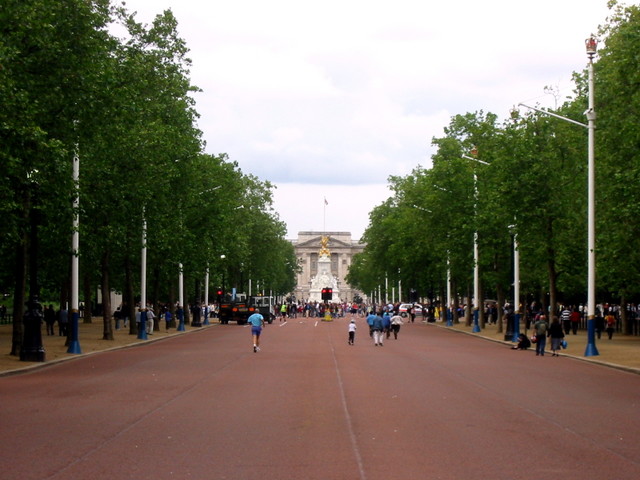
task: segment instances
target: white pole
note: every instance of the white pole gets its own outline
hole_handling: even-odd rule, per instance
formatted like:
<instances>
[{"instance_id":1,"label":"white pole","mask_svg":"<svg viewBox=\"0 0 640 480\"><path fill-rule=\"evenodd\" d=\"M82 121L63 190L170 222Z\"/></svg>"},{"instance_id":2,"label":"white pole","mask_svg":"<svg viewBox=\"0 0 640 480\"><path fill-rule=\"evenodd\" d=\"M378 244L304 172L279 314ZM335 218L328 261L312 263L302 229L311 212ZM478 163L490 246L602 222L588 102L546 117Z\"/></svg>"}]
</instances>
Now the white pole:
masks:
<instances>
[{"instance_id":1,"label":"white pole","mask_svg":"<svg viewBox=\"0 0 640 480\"><path fill-rule=\"evenodd\" d=\"M209 302L209 268L207 265L205 276L205 285L204 300L205 308L208 308Z\"/></svg>"},{"instance_id":2,"label":"white pole","mask_svg":"<svg viewBox=\"0 0 640 480\"><path fill-rule=\"evenodd\" d=\"M184 280L183 271L183 267L182 263L179 263L179 304L184 310L184 290L183 286Z\"/></svg>"},{"instance_id":3,"label":"white pole","mask_svg":"<svg viewBox=\"0 0 640 480\"><path fill-rule=\"evenodd\" d=\"M79 157L76 150L73 159L73 177L75 192L73 203L74 214L73 223L72 252L72 267L71 271L72 277L71 306L72 311L79 310L79 259L78 255L79 249L79 184Z\"/></svg>"},{"instance_id":4,"label":"white pole","mask_svg":"<svg viewBox=\"0 0 640 480\"><path fill-rule=\"evenodd\" d=\"M453 326L453 313L452 309L453 305L452 293L451 282L451 278L450 263L449 252L447 252L447 294L445 314L446 318L447 326Z\"/></svg>"},{"instance_id":5,"label":"white pole","mask_svg":"<svg viewBox=\"0 0 640 480\"><path fill-rule=\"evenodd\" d=\"M589 59L588 70L588 81L589 85L588 108L586 114L588 122L588 282L587 305L587 319L588 341L585 353L585 356L597 356L599 353L595 345L595 296L596 266L595 249L596 245L595 232L595 141L595 124L596 116L594 104L594 90L593 57L595 53L595 44L593 44L593 51L588 50ZM595 38L591 37L587 42L591 41L595 43Z\"/></svg>"},{"instance_id":6,"label":"white pole","mask_svg":"<svg viewBox=\"0 0 640 480\"><path fill-rule=\"evenodd\" d=\"M385 305L389 303L388 300L388 277L385 273L385 293L384 297L385 301Z\"/></svg>"},{"instance_id":7,"label":"white pole","mask_svg":"<svg viewBox=\"0 0 640 480\"><path fill-rule=\"evenodd\" d=\"M479 309L481 304L480 300L479 285L479 263L478 240L477 227L474 231L474 244L473 248L474 262L474 294L473 325L472 332L481 332L478 322ZM478 192L477 185L477 176L474 169L474 217L476 217Z\"/></svg>"},{"instance_id":8,"label":"white pole","mask_svg":"<svg viewBox=\"0 0 640 480\"><path fill-rule=\"evenodd\" d=\"M514 246L513 244L514 252L514 307L516 313L521 313L520 308L520 265L519 246L517 236L517 232L514 236Z\"/></svg>"},{"instance_id":9,"label":"white pole","mask_svg":"<svg viewBox=\"0 0 640 480\"><path fill-rule=\"evenodd\" d=\"M79 160L78 147L76 144L76 149L73 156L72 173L75 194L73 201L73 208L74 212L73 221L72 250L71 277L71 310L72 314L71 331L71 338L67 353L80 354L81 350L78 339L79 317Z\"/></svg>"},{"instance_id":10,"label":"white pole","mask_svg":"<svg viewBox=\"0 0 640 480\"><path fill-rule=\"evenodd\" d=\"M142 230L142 239L141 262L141 308L146 310L146 277L147 255L146 233L147 227L146 219L147 218L143 217Z\"/></svg>"},{"instance_id":11,"label":"white pole","mask_svg":"<svg viewBox=\"0 0 640 480\"><path fill-rule=\"evenodd\" d=\"M147 231L146 214L143 207L142 230L142 238L141 261L141 303L140 307L141 311L140 316L140 323L137 338L147 340L146 325L147 314L146 299L146 270L147 238L146 233Z\"/></svg>"}]
</instances>

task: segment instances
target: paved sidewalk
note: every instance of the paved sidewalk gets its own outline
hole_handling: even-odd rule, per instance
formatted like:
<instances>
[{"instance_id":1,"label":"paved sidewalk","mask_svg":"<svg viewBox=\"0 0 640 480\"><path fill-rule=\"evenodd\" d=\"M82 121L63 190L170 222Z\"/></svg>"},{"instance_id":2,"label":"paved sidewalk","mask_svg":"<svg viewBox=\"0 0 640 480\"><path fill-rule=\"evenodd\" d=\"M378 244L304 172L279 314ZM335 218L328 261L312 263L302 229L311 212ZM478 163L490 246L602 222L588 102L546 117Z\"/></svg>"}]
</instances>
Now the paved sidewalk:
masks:
<instances>
[{"instance_id":1,"label":"paved sidewalk","mask_svg":"<svg viewBox=\"0 0 640 480\"><path fill-rule=\"evenodd\" d=\"M129 334L129 327L118 330L113 330L114 340L102 340L104 327L102 318L94 317L92 324L79 323L79 341L81 354L71 354L67 353L68 348L65 344L66 338L58 335L57 324L55 331L56 335L47 337L45 326L42 327L42 338L45 351L45 362L28 362L20 361L19 357L10 355L12 340L12 325L0 325L0 376L9 374L18 373L43 367L55 362L72 360L87 355L112 349L131 347L169 338L174 336L202 330L211 326L195 327L185 326L185 331L179 332L174 328L166 332L165 327L165 322L161 322L159 330L148 336L148 340L139 340L136 335ZM216 319L213 324L219 324Z\"/></svg>"},{"instance_id":2,"label":"paved sidewalk","mask_svg":"<svg viewBox=\"0 0 640 480\"><path fill-rule=\"evenodd\" d=\"M611 341L604 332L601 339L596 338L595 345L599 355L586 357L587 335L586 331L577 331L577 335L570 334L565 337L569 347L559 354L565 356L614 368L625 370L633 373L640 374L640 336L626 336L615 333ZM473 335L504 344L510 347L515 344L511 341L504 341L505 332L498 332L498 325L488 325L479 333L472 333L472 326L465 326L464 323L456 324L452 327L446 327L444 323L437 322L432 325L462 333ZM530 351L533 356L536 348L531 347ZM550 346L548 341L547 350ZM531 334L530 329L527 334Z\"/></svg>"}]
</instances>

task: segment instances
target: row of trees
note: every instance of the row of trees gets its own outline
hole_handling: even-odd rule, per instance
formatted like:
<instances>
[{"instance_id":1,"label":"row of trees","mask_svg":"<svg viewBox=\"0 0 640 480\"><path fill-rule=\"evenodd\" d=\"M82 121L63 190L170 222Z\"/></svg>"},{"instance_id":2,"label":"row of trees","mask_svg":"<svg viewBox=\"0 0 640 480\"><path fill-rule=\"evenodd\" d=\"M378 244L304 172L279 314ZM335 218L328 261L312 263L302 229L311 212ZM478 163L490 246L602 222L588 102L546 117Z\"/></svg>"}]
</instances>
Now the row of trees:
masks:
<instances>
[{"instance_id":1,"label":"row of trees","mask_svg":"<svg viewBox=\"0 0 640 480\"><path fill-rule=\"evenodd\" d=\"M432 168L417 167L409 176L389 178L393 196L372 211L364 239L368 247L354 261L347 281L365 291L372 291L387 278L417 289L424 298L444 298L448 268L451 273L454 294L459 298L472 298L474 231L478 234L481 298L497 298L500 305L513 300L513 242L517 234L521 264L521 304L534 301L555 311L556 303L571 304L586 303L587 257L587 130L537 112L514 113L501 124L495 114L482 111L453 116L442 137L432 139L438 151L432 157ZM595 65L595 83L597 120L596 143L597 301L620 303L624 306L640 294L639 248L640 230L640 67L637 53L640 49L640 11L637 6L627 7L611 3L611 15L599 30L600 47ZM586 72L574 73L575 91L555 113L586 123L584 113L588 105ZM472 152L489 165L468 159Z\"/></svg>"},{"instance_id":2,"label":"row of trees","mask_svg":"<svg viewBox=\"0 0 640 480\"><path fill-rule=\"evenodd\" d=\"M140 287L140 258L143 220L147 225L149 299L175 303L180 265L184 268L189 301L199 301L207 267L211 273L211 286L245 288L250 278L264 289L286 294L295 286L295 255L292 245L285 238L286 228L272 208L272 184L245 173L225 154L207 155L197 124L194 96L199 90L190 83L188 49L177 33L177 21L169 10L157 16L151 25L141 25L129 11L106 0L6 0L0 13L0 129L0 214L3 226L0 238L0 289L13 304L14 339L12 353L19 349L25 298L38 293L41 299L65 305L69 302L73 200L77 190L80 200L80 269L85 310L89 315L98 285L102 289L105 339L112 339L110 290L120 291L132 310ZM76 190L72 177L72 156L80 157L80 180Z\"/></svg>"}]
</instances>

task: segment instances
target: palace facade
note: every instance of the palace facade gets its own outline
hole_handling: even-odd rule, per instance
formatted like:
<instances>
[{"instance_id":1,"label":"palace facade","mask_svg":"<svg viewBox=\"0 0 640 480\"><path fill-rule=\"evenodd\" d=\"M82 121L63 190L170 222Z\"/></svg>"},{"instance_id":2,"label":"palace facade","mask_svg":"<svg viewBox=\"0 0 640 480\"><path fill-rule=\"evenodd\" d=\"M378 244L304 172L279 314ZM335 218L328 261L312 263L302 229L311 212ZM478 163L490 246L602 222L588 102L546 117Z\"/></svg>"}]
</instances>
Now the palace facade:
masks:
<instances>
[{"instance_id":1,"label":"palace facade","mask_svg":"<svg viewBox=\"0 0 640 480\"><path fill-rule=\"evenodd\" d=\"M329 241L327 246L330 253L331 265L331 274L337 281L337 293L342 302L353 302L354 296L359 295L364 299L366 298L363 293L354 289L346 283L345 279L352 261L353 255L362 252L365 246L358 240L352 240L350 232L324 232L304 231L298 233L298 238L292 241L301 271L297 276L297 285L294 294L297 300L308 301L313 279L318 273L318 263L319 253L322 248L321 242L323 237L329 237Z\"/></svg>"}]
</instances>

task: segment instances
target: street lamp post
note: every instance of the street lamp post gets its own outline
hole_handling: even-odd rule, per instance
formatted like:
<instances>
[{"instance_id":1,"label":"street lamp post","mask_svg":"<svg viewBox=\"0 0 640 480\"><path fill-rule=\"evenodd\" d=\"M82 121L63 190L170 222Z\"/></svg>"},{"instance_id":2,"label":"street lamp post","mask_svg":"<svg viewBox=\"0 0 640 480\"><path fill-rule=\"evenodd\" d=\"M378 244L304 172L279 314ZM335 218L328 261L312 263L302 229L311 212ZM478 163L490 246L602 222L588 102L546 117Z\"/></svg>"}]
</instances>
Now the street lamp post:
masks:
<instances>
[{"instance_id":1,"label":"street lamp post","mask_svg":"<svg viewBox=\"0 0 640 480\"><path fill-rule=\"evenodd\" d=\"M206 326L210 325L209 318L209 268L207 265L206 269L205 278L204 302L204 321L201 323Z\"/></svg>"},{"instance_id":2,"label":"street lamp post","mask_svg":"<svg viewBox=\"0 0 640 480\"><path fill-rule=\"evenodd\" d=\"M71 283L71 306L70 341L67 352L71 354L81 354L81 349L79 339L79 259L79 161L77 146L73 156L72 174L75 193L74 191L73 207L74 211L73 222L72 246Z\"/></svg>"},{"instance_id":3,"label":"street lamp post","mask_svg":"<svg viewBox=\"0 0 640 480\"><path fill-rule=\"evenodd\" d=\"M517 343L520 333L520 321L521 317L520 300L520 266L519 249L518 236L517 231L514 234L513 244L514 278L514 319L512 341ZM511 228L515 228L514 224Z\"/></svg>"},{"instance_id":4,"label":"street lamp post","mask_svg":"<svg viewBox=\"0 0 640 480\"><path fill-rule=\"evenodd\" d=\"M143 340L147 339L146 325L147 317L146 294L146 274L147 252L147 224L144 210L143 210L142 233L141 267L141 286L140 317L140 323L137 338Z\"/></svg>"},{"instance_id":5,"label":"street lamp post","mask_svg":"<svg viewBox=\"0 0 640 480\"><path fill-rule=\"evenodd\" d=\"M588 121L588 302L587 323L588 339L585 356L595 356L600 355L595 345L595 280L596 274L595 251L595 161L595 124L596 116L594 102L594 85L593 62L597 47L597 41L592 34L585 42L587 55L589 59L588 68L588 82L589 86L588 103L588 108L585 113Z\"/></svg>"},{"instance_id":6,"label":"street lamp post","mask_svg":"<svg viewBox=\"0 0 640 480\"><path fill-rule=\"evenodd\" d=\"M596 114L594 104L594 92L593 59L597 50L597 39L592 35L585 40L586 52L589 58L588 69L588 108L585 112L587 119L587 124L582 123L550 112L520 103L520 105L546 115L587 128L588 132L588 238L588 249L587 308L587 329L588 337L585 356L598 356L599 353L595 344L595 281L596 268L595 249L596 244L595 235L595 135L595 126Z\"/></svg>"},{"instance_id":7,"label":"street lamp post","mask_svg":"<svg viewBox=\"0 0 640 480\"><path fill-rule=\"evenodd\" d=\"M474 247L473 251L474 257L474 296L473 327L472 332L477 333L481 331L480 327L478 323L479 309L482 305L480 298L479 275L479 262L478 239L478 233L477 228L474 231ZM477 209L478 192L477 185L477 175L474 168L474 217ZM462 158L486 165L489 165L489 163L467 155L462 154ZM476 151L474 147L474 155Z\"/></svg>"},{"instance_id":8,"label":"street lamp post","mask_svg":"<svg viewBox=\"0 0 640 480\"><path fill-rule=\"evenodd\" d=\"M178 317L178 322L177 331L186 331L185 325L184 306L184 279L183 264L180 262L178 266L179 270L179 283L178 287L179 303L178 308L176 312L176 316Z\"/></svg>"}]
</instances>

